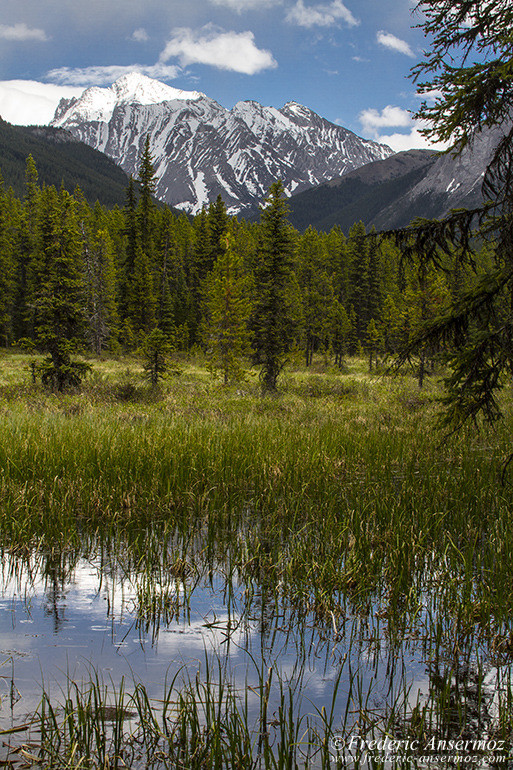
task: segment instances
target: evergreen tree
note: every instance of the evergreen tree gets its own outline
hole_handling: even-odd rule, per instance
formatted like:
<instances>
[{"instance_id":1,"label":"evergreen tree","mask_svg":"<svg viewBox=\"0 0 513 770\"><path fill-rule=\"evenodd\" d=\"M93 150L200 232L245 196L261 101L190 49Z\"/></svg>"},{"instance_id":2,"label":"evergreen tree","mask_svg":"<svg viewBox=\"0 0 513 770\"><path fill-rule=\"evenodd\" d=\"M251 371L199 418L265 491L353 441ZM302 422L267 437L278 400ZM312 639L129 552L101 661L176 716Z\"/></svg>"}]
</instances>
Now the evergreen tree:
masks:
<instances>
[{"instance_id":1,"label":"evergreen tree","mask_svg":"<svg viewBox=\"0 0 513 770\"><path fill-rule=\"evenodd\" d=\"M116 348L119 322L116 299L116 274L112 241L107 229L100 229L95 233L88 248L84 254L89 335L91 345L96 354L101 356L106 345Z\"/></svg>"},{"instance_id":2,"label":"evergreen tree","mask_svg":"<svg viewBox=\"0 0 513 770\"><path fill-rule=\"evenodd\" d=\"M41 203L41 238L38 256L33 265L35 324L38 346L50 354L42 366L42 380L56 390L61 391L70 386L78 386L89 367L83 363L72 360L72 354L77 351L84 339L85 329L84 300L84 285L81 260L81 239L75 211L75 200L62 188L59 194L52 188L46 188Z\"/></svg>"},{"instance_id":3,"label":"evergreen tree","mask_svg":"<svg viewBox=\"0 0 513 770\"><path fill-rule=\"evenodd\" d=\"M284 189L281 181L271 185L266 207L261 210L261 239L255 276L256 288L255 306L251 322L255 360L262 367L260 376L264 392L273 392L277 390L277 381L294 336L294 319L291 296L293 272L293 243L290 226L287 221L288 208L284 199Z\"/></svg>"},{"instance_id":4,"label":"evergreen tree","mask_svg":"<svg viewBox=\"0 0 513 770\"><path fill-rule=\"evenodd\" d=\"M324 244L316 231L309 227L298 242L298 265L297 274L302 293L303 317L303 326L305 341L305 362L307 366L311 365L314 352L321 346L326 350L329 346L330 327L330 310L333 300L333 287L327 271L327 254L324 249Z\"/></svg>"},{"instance_id":5,"label":"evergreen tree","mask_svg":"<svg viewBox=\"0 0 513 770\"><path fill-rule=\"evenodd\" d=\"M150 150L150 144L149 135L147 135L140 163L139 170L140 197L139 202L139 218L140 240L142 248L147 254L151 255L152 251L153 215L155 207L154 198L156 187L156 175Z\"/></svg>"},{"instance_id":6,"label":"evergreen tree","mask_svg":"<svg viewBox=\"0 0 513 770\"><path fill-rule=\"evenodd\" d=\"M357 343L363 342L367 325L370 319L369 312L369 295L368 291L369 281L369 242L367 238L364 224L360 221L354 224L350 230L347 245L347 249L349 265L349 295L348 300L353 309L355 317L354 330ZM351 352L355 352L354 348Z\"/></svg>"},{"instance_id":7,"label":"evergreen tree","mask_svg":"<svg viewBox=\"0 0 513 770\"><path fill-rule=\"evenodd\" d=\"M0 175L0 338L2 345L8 346L12 339L12 322L13 300L15 289L15 264L13 250L13 229L12 217L14 213L13 208L9 201L9 196L3 191L3 181Z\"/></svg>"},{"instance_id":8,"label":"evergreen tree","mask_svg":"<svg viewBox=\"0 0 513 770\"><path fill-rule=\"evenodd\" d=\"M480 0L422 0L416 5L422 16L421 27L429 41L425 58L413 70L414 79L420 82L420 93L437 93L436 101L423 103L416 117L429 121L424 133L434 139L454 142L453 151L459 153L483 128L504 126L504 136L497 146L484 176L483 189L485 203L474 210L456 210L440 221L423 221L392 235L406 256L415 255L425 269L429 264L439 268L449 256L456 254L464 267L474 265L474 245L481 239L495 243L493 263L469 291L463 293L445 313L420 331L401 358L407 359L413 349L420 350L427 344L442 345L450 349L451 374L447 379L447 422L457 427L469 418L474 420L481 414L491 421L501 415L497 395L505 376L513 374L513 177L511 173L513 154L513 131L511 127L511 107L513 95L513 55L511 51L512 4L504 1L484 3Z\"/></svg>"},{"instance_id":9,"label":"evergreen tree","mask_svg":"<svg viewBox=\"0 0 513 770\"><path fill-rule=\"evenodd\" d=\"M228 217L225 205L220 195L218 195L216 201L210 204L208 212L209 253L205 265L207 272L211 271L217 259L222 255L225 248L224 241L228 228Z\"/></svg>"},{"instance_id":10,"label":"evergreen tree","mask_svg":"<svg viewBox=\"0 0 513 770\"><path fill-rule=\"evenodd\" d=\"M206 345L210 368L214 375L220 369L226 384L244 379L243 357L248 354L250 346L250 333L248 329L248 320L250 315L249 286L248 277L243 274L242 258L234 252L231 246L230 239L226 237L224 250L217 259L212 271L206 278L204 291L205 295L204 306L203 337Z\"/></svg>"},{"instance_id":11,"label":"evergreen tree","mask_svg":"<svg viewBox=\"0 0 513 770\"><path fill-rule=\"evenodd\" d=\"M152 331L156 324L156 301L153 283L153 272L148 254L138 244L135 259L134 269L129 286L127 317L137 339L141 339Z\"/></svg>"},{"instance_id":12,"label":"evergreen tree","mask_svg":"<svg viewBox=\"0 0 513 770\"><path fill-rule=\"evenodd\" d=\"M341 368L344 366L344 356L346 355L351 333L353 329L351 321L344 307L335 296L330 308L330 328L331 344L335 359L335 365Z\"/></svg>"},{"instance_id":13,"label":"evergreen tree","mask_svg":"<svg viewBox=\"0 0 513 770\"><path fill-rule=\"evenodd\" d=\"M122 273L120 285L120 306L123 317L129 313L128 309L130 288L130 284L133 276L139 240L139 230L136 210L137 208L137 201L134 181L131 175L126 193L126 203L123 213L124 223L123 232L126 241L124 257L122 267Z\"/></svg>"},{"instance_id":14,"label":"evergreen tree","mask_svg":"<svg viewBox=\"0 0 513 770\"><path fill-rule=\"evenodd\" d=\"M153 388L157 386L160 379L164 378L168 370L168 356L171 351L171 345L168 338L161 330L156 328L145 338L141 346L143 355L143 368L146 376Z\"/></svg>"},{"instance_id":15,"label":"evergreen tree","mask_svg":"<svg viewBox=\"0 0 513 770\"><path fill-rule=\"evenodd\" d=\"M380 334L375 322L372 318L367 327L366 334L366 346L369 358L369 372L372 372L373 359L377 365L377 357L379 349L380 339Z\"/></svg>"}]
</instances>

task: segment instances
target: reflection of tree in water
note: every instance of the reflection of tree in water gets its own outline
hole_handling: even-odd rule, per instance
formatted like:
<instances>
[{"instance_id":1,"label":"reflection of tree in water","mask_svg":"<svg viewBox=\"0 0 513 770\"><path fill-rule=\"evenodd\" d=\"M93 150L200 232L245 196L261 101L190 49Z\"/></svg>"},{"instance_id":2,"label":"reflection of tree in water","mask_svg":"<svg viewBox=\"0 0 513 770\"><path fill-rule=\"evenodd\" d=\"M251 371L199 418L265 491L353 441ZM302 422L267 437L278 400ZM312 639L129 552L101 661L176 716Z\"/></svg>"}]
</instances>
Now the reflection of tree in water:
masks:
<instances>
[{"instance_id":1,"label":"reflection of tree in water","mask_svg":"<svg viewBox=\"0 0 513 770\"><path fill-rule=\"evenodd\" d=\"M45 555L43 571L45 597L44 608L45 614L53 617L53 627L54 633L59 633L66 619L65 615L66 605L65 600L67 592L64 588L69 586L80 555L67 551L52 550Z\"/></svg>"},{"instance_id":2,"label":"reflection of tree in water","mask_svg":"<svg viewBox=\"0 0 513 770\"><path fill-rule=\"evenodd\" d=\"M428 667L430 685L427 707L433 709L434 713L437 737L449 739L454 738L466 738L471 739L483 734L491 725L491 716L489 708L489 696L484 688L485 674L484 669L472 668L469 663L455 666L441 666L439 662L431 662Z\"/></svg>"},{"instance_id":3,"label":"reflection of tree in water","mask_svg":"<svg viewBox=\"0 0 513 770\"><path fill-rule=\"evenodd\" d=\"M420 738L427 754L458 754L464 764L466 755L470 763L470 755L480 756L480 761L496 752L500 767L511 767L503 761L504 754L509 754L512 743L512 694L509 670L494 669L467 656L461 657L455 655L451 661L434 660L427 665L429 680L428 692L419 698L417 703L404 718L396 720L396 732L402 736ZM501 704L497 699L497 692L504 699Z\"/></svg>"}]
</instances>

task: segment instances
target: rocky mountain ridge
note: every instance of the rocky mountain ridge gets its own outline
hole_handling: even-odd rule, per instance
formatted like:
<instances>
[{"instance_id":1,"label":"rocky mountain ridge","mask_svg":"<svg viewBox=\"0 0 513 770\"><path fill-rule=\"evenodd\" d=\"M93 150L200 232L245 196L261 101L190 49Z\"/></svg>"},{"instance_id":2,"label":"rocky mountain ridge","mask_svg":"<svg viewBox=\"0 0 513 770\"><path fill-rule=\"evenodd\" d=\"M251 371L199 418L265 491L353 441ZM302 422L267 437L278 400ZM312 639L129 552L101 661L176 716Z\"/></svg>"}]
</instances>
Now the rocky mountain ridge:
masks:
<instances>
[{"instance_id":1,"label":"rocky mountain ridge","mask_svg":"<svg viewBox=\"0 0 513 770\"><path fill-rule=\"evenodd\" d=\"M252 209L262 201L271 183L281 178L289 195L342 175L370 162L388 157L394 153L389 147L361 138L344 128L328 121L297 102L288 102L283 108L265 107L254 101L238 102L230 111L199 91L181 91L136 73L132 73L117 80L110 89L90 88L77 98L60 102L51 125L65 128L83 142L105 153L128 173L136 176L145 140L149 134L157 181L157 197L186 212L195 213L221 193L230 214Z\"/></svg>"}]
</instances>

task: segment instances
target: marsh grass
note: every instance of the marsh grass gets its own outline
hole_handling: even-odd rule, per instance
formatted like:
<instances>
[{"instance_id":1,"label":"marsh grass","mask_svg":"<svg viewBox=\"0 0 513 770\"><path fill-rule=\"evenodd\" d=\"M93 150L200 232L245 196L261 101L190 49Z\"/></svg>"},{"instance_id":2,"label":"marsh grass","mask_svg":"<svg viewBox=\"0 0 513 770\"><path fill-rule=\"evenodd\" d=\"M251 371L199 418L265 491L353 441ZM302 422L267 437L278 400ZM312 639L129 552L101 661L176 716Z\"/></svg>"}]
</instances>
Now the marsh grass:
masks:
<instances>
[{"instance_id":1,"label":"marsh grass","mask_svg":"<svg viewBox=\"0 0 513 770\"><path fill-rule=\"evenodd\" d=\"M284 681L277 668L258 669L257 685L234 684L220 658L211 659L207 656L194 678L182 668L164 686L162 698L151 700L142 682L134 682L128 691L123 680L118 688L107 682L92 668L89 683L79 684L69 678L60 698L51 698L44 691L38 711L22 729L27 733L25 743L16 745L8 755L10 763L21 753L25 761L29 756L35 765L51 769L77 768L129 768L201 770L207 768L257 770L264 767L277 769L318 767L323 770L342 766L334 760L329 748L334 732L335 711L323 712L316 721L313 714L301 713L297 685ZM273 682L276 682L277 697L271 709L269 698Z\"/></svg>"},{"instance_id":2,"label":"marsh grass","mask_svg":"<svg viewBox=\"0 0 513 770\"><path fill-rule=\"evenodd\" d=\"M510 666L513 658L513 530L512 503L513 463L502 473L509 452L512 423L510 392L503 391L504 422L494 428L466 429L444 441L433 427L439 412L439 388L432 380L421 392L408 376L397 380L367 375L363 362L351 362L346 373L288 371L279 397L260 398L256 382L229 389L215 383L201 366L183 366L181 377L170 378L157 390L143 386L133 362L100 362L81 392L58 397L30 383L26 356L4 356L5 369L0 387L0 530L5 553L36 553L63 577L77 555L93 550L119 554L121 568L138 574L137 615L142 628L155 632L179 613L186 613L196 586L208 575L222 576L229 592L244 591L247 615L253 601L265 594L268 607L286 608L301 630L305 617L336 639L344 635L347 617L363 618L377 647L422 646L427 660L446 660L443 677L450 682L464 651L470 661L478 654ZM448 710L442 697L440 710L417 706L419 725ZM248 735L231 724L237 752L246 752ZM195 698L190 687L182 711L192 725ZM282 723L292 743L294 730L284 706ZM510 723L502 709L503 732ZM240 713L233 700L232 720Z\"/></svg>"}]
</instances>

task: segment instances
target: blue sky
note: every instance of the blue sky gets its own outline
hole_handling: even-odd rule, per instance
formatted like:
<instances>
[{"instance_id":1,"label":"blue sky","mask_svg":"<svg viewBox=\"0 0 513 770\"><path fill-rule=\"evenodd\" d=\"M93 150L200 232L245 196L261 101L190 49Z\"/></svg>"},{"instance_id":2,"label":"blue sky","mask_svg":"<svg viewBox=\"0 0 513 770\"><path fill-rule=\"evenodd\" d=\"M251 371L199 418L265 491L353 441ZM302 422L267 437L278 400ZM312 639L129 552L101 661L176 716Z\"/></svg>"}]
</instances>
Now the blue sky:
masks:
<instances>
[{"instance_id":1,"label":"blue sky","mask_svg":"<svg viewBox=\"0 0 513 770\"><path fill-rule=\"evenodd\" d=\"M413 13L413 0L174 0L18 0L3 6L0 18L0 115L11 123L47 123L61 95L77 94L90 85L107 86L125 72L135 69L181 89L202 91L229 109L239 100L253 99L278 108L291 99L306 105L325 117L363 136L387 142L396 150L426 146L408 112L420 104L408 72L420 59L427 44L421 30L414 28L422 19Z\"/></svg>"}]
</instances>

